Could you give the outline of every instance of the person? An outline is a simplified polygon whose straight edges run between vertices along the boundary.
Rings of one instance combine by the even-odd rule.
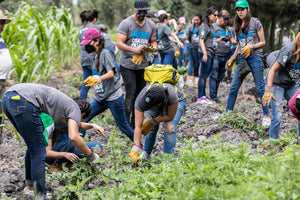
[[[179,24],[179,28],[178,29],[175,33],[176,33],[179,39],[184,45],[184,47],[182,48],[178,46],[179,50],[178,63],[178,67],[186,66],[188,61],[187,50],[187,44],[184,44],[186,39],[186,18],[184,17],[180,17],[178,20]],[[183,59],[183,63],[182,61]]]
[[[125,110],[126,118],[132,128],[134,128],[134,103],[137,96],[142,89],[145,85],[144,74],[144,68],[148,66],[149,62],[146,56],[148,54],[143,54],[145,47],[149,44],[157,50],[156,35],[156,28],[154,22],[149,19],[145,17],[149,8],[147,0],[135,0],[134,7],[134,14],[131,16],[123,20],[120,24],[117,31],[117,47],[121,50],[120,59],[120,69],[124,82],[125,87],[126,95],[124,106]],[[140,65],[136,64],[132,61],[134,54],[143,55]]]
[[[206,11],[204,19],[204,21],[199,28],[199,39],[200,47],[199,47],[201,66],[201,70],[198,82],[198,98],[197,103],[206,104],[210,104],[214,103],[207,97],[205,90],[206,86],[206,80],[208,77],[211,69],[212,61],[215,52],[214,51],[214,46],[216,45],[214,39],[214,34],[213,36],[214,30],[212,24],[216,22],[218,14],[218,12],[217,8],[213,6],[214,7],[209,7]]]
[[[227,60],[230,59],[230,58],[234,53],[236,49],[238,43],[237,43],[235,39],[235,42],[234,43],[230,43],[230,47],[229,52],[227,56]],[[227,25],[229,31],[231,36],[234,38],[236,38],[235,35],[233,24],[233,19],[230,18]],[[226,82],[228,84],[230,84],[231,80],[232,71],[227,69],[226,70],[226,75],[227,73]]]
[[[190,87],[198,87],[199,68],[200,64],[199,60],[200,58],[200,54],[198,51],[199,45],[199,33],[198,31],[200,26],[202,22],[202,16],[199,12],[192,17],[192,23],[187,27],[185,44],[189,44],[190,48],[189,55],[189,65],[187,73],[186,85]],[[194,74],[194,76],[191,75]]]
[[[276,139],[279,137],[279,132],[282,114],[284,113],[283,106],[284,106],[283,99],[284,97],[288,102],[298,90],[297,80],[299,80],[300,74],[300,33],[298,33],[294,41],[284,46],[278,51],[273,52],[267,57],[267,61],[270,67],[267,78],[267,84],[265,87],[265,92],[262,99],[262,102],[264,106],[271,104],[272,113],[270,129],[269,130],[269,138]],[[300,126],[298,121],[298,133],[300,133]]]
[[[226,10],[221,10],[218,15],[218,18],[217,22],[212,24],[214,31],[214,38],[216,41],[215,57],[213,58],[213,62],[210,76],[209,77],[209,85],[210,97],[212,101],[217,102],[218,102],[218,99],[217,94],[220,83],[222,80],[225,74],[226,68],[225,70],[225,65],[227,61],[227,56],[229,52],[230,47],[230,43],[235,43],[235,39],[233,37],[230,33],[226,25],[230,17],[229,12]]]
[[[238,53],[241,52],[241,56],[238,63],[242,63],[243,61],[247,62],[250,68],[253,75],[257,91],[261,99],[263,96],[265,91],[264,76],[263,74],[264,68],[262,57],[263,55],[263,51],[262,47],[265,45],[265,41],[263,28],[261,23],[258,19],[251,16],[249,5],[246,0],[238,0],[235,5],[235,9],[236,13],[234,20],[234,25],[236,37],[237,37],[238,45],[235,52],[227,62],[226,67],[227,69],[231,69],[233,62],[236,58]],[[226,109],[226,111],[233,110],[238,93],[238,91],[245,77],[246,76],[239,77],[239,69],[238,66],[235,70],[231,85],[228,99]],[[268,107],[262,105],[263,114],[262,125],[267,128],[270,124],[271,120],[269,116],[269,111]]]
[[[168,21],[167,26],[169,27],[173,26],[176,31],[178,29],[178,25],[175,19],[171,19],[169,20]],[[171,13],[168,13],[164,10],[160,10],[156,13],[158,13],[158,17],[163,14],[166,14],[169,18],[170,14]]]
[[[158,14],[157,12],[153,11],[149,11],[147,15],[148,18],[152,20],[155,24],[156,28],[156,35],[159,35],[157,33],[157,28],[159,23]],[[159,56],[157,51],[155,51],[151,53],[148,53],[150,58],[149,57],[150,61],[150,64],[160,64]],[[158,36],[157,37],[157,44],[159,44],[160,40],[159,41]]]
[[[95,86],[95,99],[91,103],[91,114],[83,122],[88,122],[96,116],[104,111],[109,108],[117,124],[120,129],[129,139],[133,141],[134,132],[128,123],[125,116],[123,90],[121,89],[121,85],[119,81],[116,65],[113,57],[109,50],[104,49],[105,45],[105,40],[97,29],[89,28],[84,34],[84,40],[79,44],[86,47],[87,51],[94,54],[95,59],[92,65],[92,70],[93,76],[89,76],[83,83],[87,86]],[[85,137],[85,131],[82,131],[82,136]]]
[[[26,144],[27,148],[25,159],[25,180],[26,188],[32,189],[33,186],[36,185],[36,198],[42,199],[47,198],[45,187],[45,166],[46,152],[44,140],[44,130],[40,115],[41,112],[50,115],[54,122],[55,128],[62,132],[68,131],[68,136],[73,145],[79,149],[84,155],[88,157],[88,160],[91,165],[95,164],[99,158],[85,143],[77,131],[80,129],[87,129],[94,128],[97,133],[103,132],[102,128],[94,124],[90,124],[81,122],[81,119],[85,118],[89,115],[90,111],[87,107],[91,105],[83,98],[76,99],[72,99],[66,95],[54,88],[43,85],[30,83],[21,83],[13,86],[6,91],[2,99],[2,107],[5,114],[18,132],[23,138]]]
[[[174,67],[173,63],[175,58],[175,53],[173,43],[169,38],[170,37],[174,38],[174,39],[178,45],[179,46],[182,48],[184,47],[183,43],[181,42],[174,32],[172,32],[170,28],[167,26],[168,22],[168,15],[166,14],[160,14],[158,18],[160,22],[158,25],[157,29],[158,37],[159,35],[161,41],[160,42],[158,46],[158,50],[161,58],[161,64],[166,65],[173,65],[173,67]]]
[[[84,39],[83,36],[85,31],[89,28],[95,28],[99,30],[105,28],[105,26],[101,24],[100,25],[96,25],[96,24],[98,20],[98,16],[99,14],[97,10],[91,9],[89,10],[85,10],[81,11],[80,16],[80,20],[81,18],[82,25],[79,29],[78,34],[79,42],[80,42]],[[83,80],[84,80],[89,76],[92,74],[91,64],[93,59],[94,54],[90,54],[85,50],[84,46],[80,46],[80,61],[83,72]],[[83,82],[81,88],[80,93],[80,97],[87,99],[88,92],[90,87],[86,87]]]
[[[182,85],[177,87],[178,91],[176,91],[173,85],[168,83],[163,83],[163,86],[152,86],[146,85],[137,98],[135,104],[136,122],[136,126],[134,134],[134,145],[130,154],[130,156],[135,162],[140,159],[140,155],[143,154],[142,158],[149,159],[155,143],[156,135],[159,129],[159,124],[164,122],[164,142],[163,153],[168,154],[172,154],[176,145],[176,127],[181,117],[184,112],[186,104],[186,98],[184,94],[181,89]],[[145,137],[144,147],[143,148],[139,146],[141,139],[142,131],[142,127],[144,127],[145,122],[143,123],[144,116],[146,121],[155,126],[151,130]],[[182,84],[183,86],[183,79]]]
[[[73,163],[77,162],[80,158],[83,158],[83,154],[78,148],[73,145],[68,136],[68,131],[66,132],[61,132],[58,128],[54,131],[48,132],[48,146],[46,146],[46,163],[50,165],[50,169],[53,165],[53,169],[61,169],[61,164],[64,163]],[[103,148],[102,144],[99,142],[87,142],[85,143],[88,148],[93,149],[97,147],[98,146],[99,148]],[[86,104],[88,105],[82,108],[85,109],[81,111],[84,113],[89,113],[91,109],[91,108],[90,104]],[[100,128],[101,133],[104,137],[104,132],[103,128]],[[75,98],[74,101],[80,100],[79,98]],[[48,117],[52,118],[48,115]]]
[[[299,124],[300,118],[300,90],[298,90],[288,102],[288,104],[292,114],[293,114],[298,121],[298,138],[297,143],[300,144]]]
[[[6,89],[6,79],[8,78],[12,65],[12,59],[10,55],[9,50],[5,42],[2,37],[2,32],[4,28],[5,25],[11,22],[11,20],[4,16],[4,15],[1,9],[0,12],[0,61],[1,59],[0,66],[0,97],[2,100],[2,97]],[[0,120],[1,124],[3,120],[2,111],[2,107],[0,104]],[[2,128],[0,128],[0,144],[1,144],[3,139],[2,136]]]

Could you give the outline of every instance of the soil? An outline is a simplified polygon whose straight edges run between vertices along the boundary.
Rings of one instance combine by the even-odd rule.
[[[182,118],[177,127],[177,141],[176,148],[184,147],[186,139],[193,138],[196,144],[203,140],[209,140],[213,138],[218,134],[223,142],[238,144],[245,142],[252,145],[254,152],[258,141],[267,140],[268,136],[268,130],[267,128],[261,136],[254,131],[248,131],[235,129],[228,125],[219,126],[219,121],[225,111],[230,85],[225,83],[221,83],[218,94],[219,103],[210,105],[197,103],[197,89],[193,88],[184,87],[184,91],[187,97],[187,101],[186,110]],[[26,149],[26,145],[21,138],[21,147],[16,136],[9,128],[3,128],[3,141],[0,145],[0,195],[19,199],[24,199],[28,198],[23,195],[24,183],[24,160]],[[256,122],[261,123],[262,119],[262,110],[259,104],[259,100],[252,77],[245,80],[245,85],[240,89],[235,108],[251,119]],[[56,88],[67,94],[71,94],[79,95],[80,83],[76,83],[71,85],[67,83],[71,78],[78,77],[82,72],[78,63],[63,70],[59,73],[52,76],[45,84]],[[289,113],[285,113],[282,118],[280,136],[285,137],[287,132],[294,132],[297,128],[297,120],[292,118]],[[111,125],[104,128],[106,137],[100,136],[92,130],[88,130],[86,138],[90,141],[97,141],[105,144],[115,126]],[[155,146],[151,156],[160,156],[163,150],[163,132],[162,127],[160,127]],[[11,124],[6,118],[3,123],[11,126]],[[12,81],[8,81],[8,86],[14,84]],[[119,136],[124,137],[121,132],[117,130]]]

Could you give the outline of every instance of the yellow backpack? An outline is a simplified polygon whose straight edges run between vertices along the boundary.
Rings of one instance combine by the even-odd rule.
[[[173,65],[166,65],[156,64],[158,65],[153,64],[145,68],[144,77],[145,81],[149,82],[150,84],[150,86],[155,85],[164,85],[161,83],[168,83],[173,84],[176,90],[176,85],[179,79],[179,74],[176,69],[171,66]]]

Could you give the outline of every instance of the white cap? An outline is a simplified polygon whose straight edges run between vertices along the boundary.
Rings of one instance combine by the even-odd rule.
[[[169,16],[171,15],[164,10],[160,10],[157,12],[159,16],[163,14],[165,14]]]

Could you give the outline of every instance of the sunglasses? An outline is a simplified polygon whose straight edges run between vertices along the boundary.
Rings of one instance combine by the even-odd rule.
[[[146,11],[139,11],[138,10],[137,15],[143,15],[141,14],[147,15],[149,13]]]

